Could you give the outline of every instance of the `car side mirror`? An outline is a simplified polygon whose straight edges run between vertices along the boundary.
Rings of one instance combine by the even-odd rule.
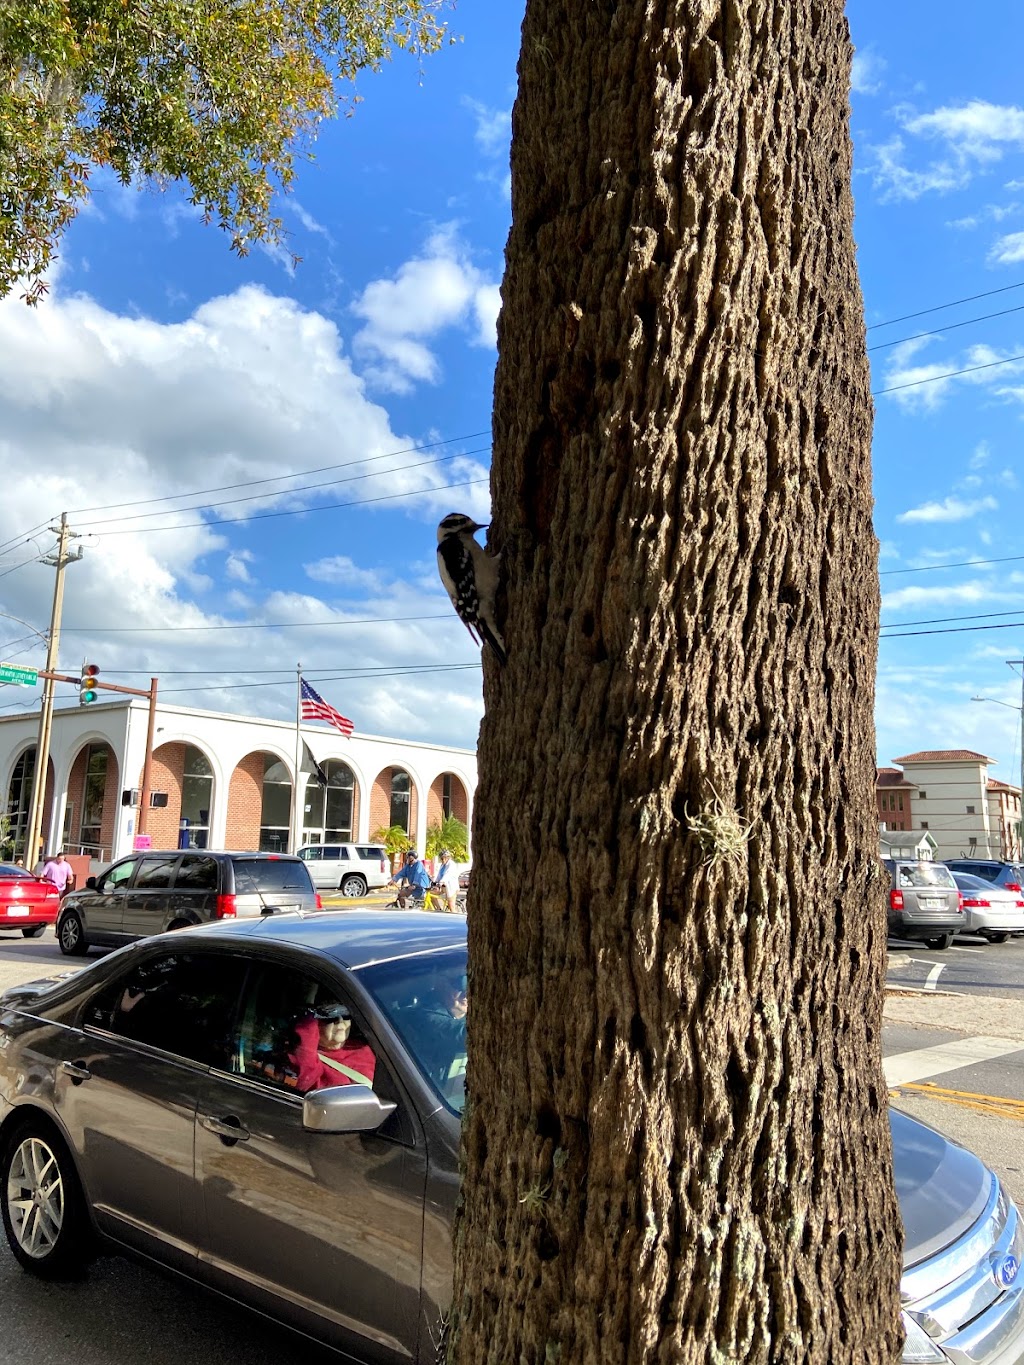
[[[96,876],[91,876],[87,878],[85,885],[88,890],[96,890],[97,886]]]
[[[329,1133],[371,1132],[377,1130],[398,1106],[393,1102],[380,1100],[370,1086],[350,1085],[325,1088],[309,1092],[304,1098],[303,1111],[303,1128],[309,1131]]]

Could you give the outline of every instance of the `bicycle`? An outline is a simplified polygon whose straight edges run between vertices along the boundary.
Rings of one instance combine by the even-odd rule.
[[[447,898],[439,884],[434,884],[423,890],[422,896],[412,893],[407,899],[407,906],[429,912],[441,912],[448,913]],[[466,895],[463,891],[456,896],[456,909],[454,913],[466,914]],[[404,908],[397,897],[384,907],[392,910]]]

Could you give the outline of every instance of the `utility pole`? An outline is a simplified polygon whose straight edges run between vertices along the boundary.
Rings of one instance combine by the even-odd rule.
[[[1017,845],[1014,857],[1020,859],[1024,850],[1024,659],[1007,661],[1009,666],[1021,669],[1020,744],[1020,795],[1018,804],[1017,837]]]
[[[44,677],[44,688],[38,729],[25,858],[26,865],[30,870],[34,868],[40,851],[39,846],[43,821],[54,695],[54,679]],[[67,525],[67,513],[62,513],[60,525],[48,528],[59,537],[56,550],[39,561],[56,569],[54,592],[47,646],[46,671],[51,673],[57,664],[64,586],[64,571],[67,565],[82,558],[81,546],[73,554],[68,552],[68,541],[77,538]]]

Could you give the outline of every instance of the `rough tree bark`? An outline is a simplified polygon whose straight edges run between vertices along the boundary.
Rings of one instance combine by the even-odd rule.
[[[883,1362],[899,1358],[899,1226],[879,1048],[885,933],[873,795],[873,700],[878,600],[869,465],[871,405],[853,237],[848,97],[851,46],[840,0],[527,0],[513,129],[513,203],[496,378],[491,546],[505,556],[507,669],[487,668],[470,919],[470,1074],[449,1360],[465,1365],[568,1365],[572,1362]]]

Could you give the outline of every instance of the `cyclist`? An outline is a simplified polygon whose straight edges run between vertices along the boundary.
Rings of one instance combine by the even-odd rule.
[[[457,867],[449,850],[442,850],[439,855],[439,865],[435,880],[435,885],[444,899],[447,912],[455,914],[457,907],[457,899],[459,891],[459,876]]]
[[[405,908],[409,899],[415,904],[422,903],[424,895],[432,882],[425,866],[412,849],[405,853],[404,865],[394,879],[392,885],[405,884],[399,886],[397,899],[400,908]]]

